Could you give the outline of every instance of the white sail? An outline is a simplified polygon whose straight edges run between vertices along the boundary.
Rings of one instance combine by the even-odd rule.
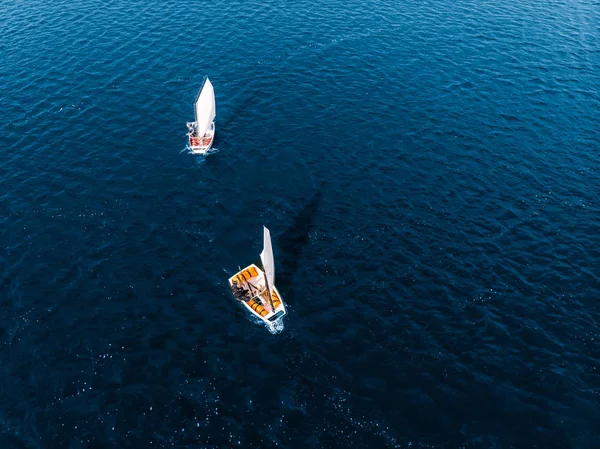
[[[264,230],[264,246],[263,250],[260,255],[267,282],[268,287],[269,291],[269,295],[271,295],[274,282],[275,273],[274,268],[274,258],[272,249],[270,233],[268,229],[263,226]]]
[[[208,78],[206,78],[205,82],[196,100],[195,105],[196,130],[199,137],[203,136],[209,128],[215,118],[216,112],[214,90],[212,85]]]

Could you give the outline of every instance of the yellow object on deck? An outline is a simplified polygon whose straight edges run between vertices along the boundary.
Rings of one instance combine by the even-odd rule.
[[[239,273],[235,276],[234,280],[236,280],[239,282],[246,282],[253,278],[258,276],[258,272],[256,268],[252,265],[251,267]]]
[[[273,305],[276,310],[281,304],[281,301],[277,294],[275,290],[273,290],[272,293]]]

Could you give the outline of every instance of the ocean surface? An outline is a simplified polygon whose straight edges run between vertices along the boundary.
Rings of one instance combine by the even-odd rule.
[[[0,8],[0,448],[557,448],[598,449],[600,444],[600,7],[598,0],[279,1],[2,0]],[[276,282],[290,313],[273,332],[253,320],[230,295],[226,280],[240,267],[259,260],[263,224],[272,231],[276,266]],[[204,158],[186,150],[186,121],[193,120],[193,102],[205,74],[215,86],[217,106],[215,150]]]

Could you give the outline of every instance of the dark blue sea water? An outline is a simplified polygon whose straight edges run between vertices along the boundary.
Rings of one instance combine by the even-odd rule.
[[[41,448],[596,448],[600,447],[600,4],[597,0],[275,1],[3,0],[0,13],[0,449]],[[290,313],[275,335],[251,319],[230,295],[226,279],[239,268],[259,259],[263,224],[270,228],[274,241],[278,286]],[[193,119],[192,103],[205,74],[217,90],[216,152],[199,158],[186,151],[185,122]]]

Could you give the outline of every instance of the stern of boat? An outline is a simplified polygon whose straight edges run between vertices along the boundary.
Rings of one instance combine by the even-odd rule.
[[[193,152],[202,154],[207,152],[212,146],[214,138],[215,130],[214,121],[210,128],[204,136],[200,137],[196,136],[193,132],[188,133],[189,141],[189,146]]]

